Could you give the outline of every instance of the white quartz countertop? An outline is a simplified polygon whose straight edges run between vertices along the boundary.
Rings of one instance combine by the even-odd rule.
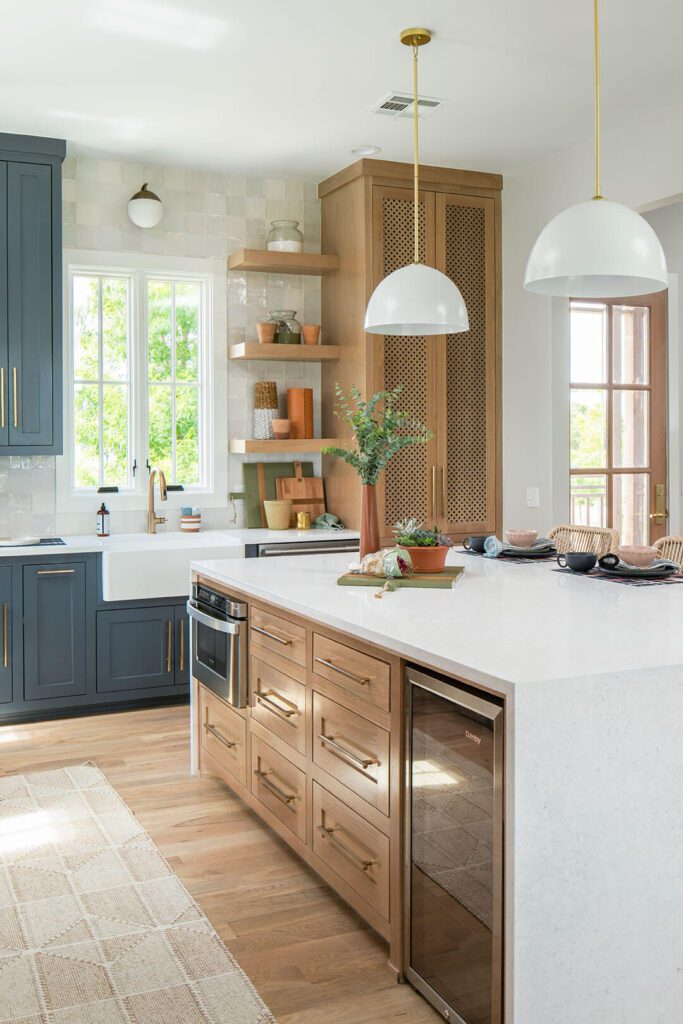
[[[192,568],[242,592],[382,646],[398,654],[506,693],[521,684],[582,678],[683,665],[683,584],[637,587],[557,572],[555,562],[507,563],[452,550],[448,564],[465,566],[466,572],[452,590],[402,589],[376,599],[374,588],[338,586],[336,580],[349,566],[349,554],[298,556],[281,559],[193,561]]]

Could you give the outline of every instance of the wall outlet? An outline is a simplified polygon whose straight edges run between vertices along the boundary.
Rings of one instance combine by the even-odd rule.
[[[534,486],[529,486],[526,490],[526,504],[527,508],[540,508],[540,497],[539,488]]]

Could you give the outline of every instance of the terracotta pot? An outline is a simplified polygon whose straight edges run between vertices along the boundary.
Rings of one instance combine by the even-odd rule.
[[[304,324],[302,328],[304,345],[315,345],[319,344],[320,334],[321,329],[319,325]]]
[[[287,440],[290,436],[290,419],[273,419],[272,422],[273,433],[276,440]]]
[[[276,324],[272,322],[258,322],[256,326],[257,330],[258,339],[260,343],[271,344],[274,342]]]
[[[380,549],[380,540],[379,517],[377,500],[376,485],[362,484],[361,501],[360,546],[360,559],[367,554],[374,553]]]
[[[418,547],[402,545],[409,554],[411,558],[413,571],[417,573],[434,573],[443,571],[449,547],[445,545],[441,545],[432,547]]]

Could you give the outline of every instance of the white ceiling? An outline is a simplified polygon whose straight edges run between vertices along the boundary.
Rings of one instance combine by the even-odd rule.
[[[420,92],[450,101],[422,124],[421,162],[504,171],[591,136],[592,126],[592,0],[353,0],[33,0],[28,4],[0,0],[0,127],[3,131],[66,137],[77,152],[239,172],[320,178],[353,160],[350,149],[361,142],[378,144],[387,159],[410,159],[410,124],[368,113],[367,108],[390,90],[411,88],[410,52],[398,42],[399,30],[417,23],[433,29],[434,41],[421,51]],[[683,99],[683,4],[670,0],[602,0],[604,127],[623,122],[632,112]]]

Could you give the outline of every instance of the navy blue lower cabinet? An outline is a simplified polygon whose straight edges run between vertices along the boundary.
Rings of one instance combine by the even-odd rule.
[[[141,690],[174,686],[176,673],[176,649],[179,645],[176,635],[175,606],[138,607],[97,611],[97,694]]]
[[[12,700],[12,681],[13,677],[12,666],[13,647],[12,642],[12,627],[13,623],[12,606],[12,572],[11,567],[0,567],[0,704],[7,703]]]
[[[189,619],[186,604],[175,606],[175,633],[176,637],[175,678],[175,685],[189,688],[190,678],[190,668]]]
[[[31,701],[85,695],[87,691],[87,625],[86,602],[86,562],[49,562],[41,564],[24,564],[23,570],[24,664],[24,699]]]

